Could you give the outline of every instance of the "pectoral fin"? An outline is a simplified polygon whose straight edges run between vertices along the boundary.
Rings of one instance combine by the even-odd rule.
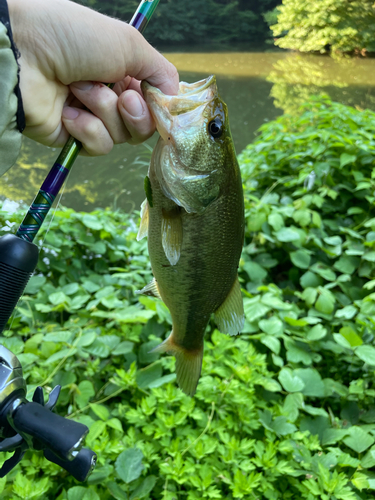
[[[149,209],[149,204],[147,198],[146,198],[142,204],[141,207],[141,221],[139,230],[137,236],[137,241],[140,241],[143,237],[147,236],[148,232]]]
[[[180,209],[168,212],[163,212],[161,228],[162,236],[162,245],[166,256],[171,265],[176,265],[180,258],[183,234],[182,227],[182,222],[180,213]]]
[[[153,278],[151,282],[148,284],[142,289],[135,292],[137,294],[139,294],[151,296],[158,298],[162,300],[162,298],[160,294],[156,280]]]
[[[244,315],[243,302],[240,285],[237,277],[228,296],[223,303],[215,312],[215,321],[219,329],[222,333],[226,333],[230,335],[237,335],[242,331],[244,324]]]

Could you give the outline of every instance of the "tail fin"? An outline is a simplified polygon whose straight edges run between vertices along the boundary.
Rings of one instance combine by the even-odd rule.
[[[203,342],[201,348],[193,350],[188,350],[174,342],[173,330],[169,337],[159,345],[154,348],[151,352],[156,352],[161,353],[166,352],[174,355],[176,359],[176,374],[177,382],[181,390],[188,395],[192,396],[195,394],[201,372],[203,353]]]

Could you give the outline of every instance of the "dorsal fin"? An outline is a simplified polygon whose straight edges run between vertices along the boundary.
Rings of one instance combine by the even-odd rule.
[[[243,302],[240,285],[237,276],[231,290],[223,303],[215,312],[215,321],[219,329],[222,333],[226,333],[232,336],[241,333],[244,326],[244,313]]]
[[[137,241],[140,241],[143,237],[147,236],[148,232],[149,209],[149,204],[147,198],[146,198],[142,204],[141,207],[141,221],[139,230],[137,236]]]
[[[162,237],[162,245],[166,256],[171,265],[176,265],[180,258],[183,236],[181,215],[180,208],[178,207],[174,210],[167,212],[163,210],[161,227]]]

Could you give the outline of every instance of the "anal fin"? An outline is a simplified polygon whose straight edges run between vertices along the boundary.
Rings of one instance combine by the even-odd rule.
[[[157,283],[155,278],[153,278],[150,283],[149,283],[142,289],[135,292],[137,294],[139,294],[151,296],[158,298],[162,300],[162,298],[159,291]]]
[[[149,209],[149,204],[147,198],[146,198],[142,204],[141,207],[141,221],[139,230],[137,236],[137,241],[140,241],[143,237],[147,236],[148,232]]]
[[[166,256],[171,266],[176,265],[180,258],[183,234],[182,227],[182,223],[180,209],[167,212],[163,211],[161,228],[162,236],[162,245]]]
[[[187,395],[192,396],[195,394],[199,379],[201,374],[203,353],[203,342],[201,347],[197,349],[191,350],[186,349],[175,343],[173,336],[173,330],[169,337],[159,345],[154,348],[151,352],[157,352],[161,353],[166,352],[175,356],[176,360],[176,380],[181,390]]]
[[[237,277],[227,297],[223,303],[215,312],[215,321],[219,329],[222,333],[226,333],[232,336],[240,333],[244,326],[244,313],[243,302],[240,285]]]

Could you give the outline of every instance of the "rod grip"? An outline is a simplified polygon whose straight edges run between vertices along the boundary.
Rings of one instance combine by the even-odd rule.
[[[0,238],[0,335],[4,329],[15,308],[17,303],[23,292],[37,264],[39,252],[38,247],[34,244],[17,237],[11,234],[8,234]]]
[[[42,448],[49,448],[55,454],[63,460],[73,460],[82,447],[84,437],[89,432],[88,427],[80,423],[65,418],[52,412],[40,404],[32,402],[28,402],[17,407],[12,416],[12,425],[19,434],[32,436]]]

